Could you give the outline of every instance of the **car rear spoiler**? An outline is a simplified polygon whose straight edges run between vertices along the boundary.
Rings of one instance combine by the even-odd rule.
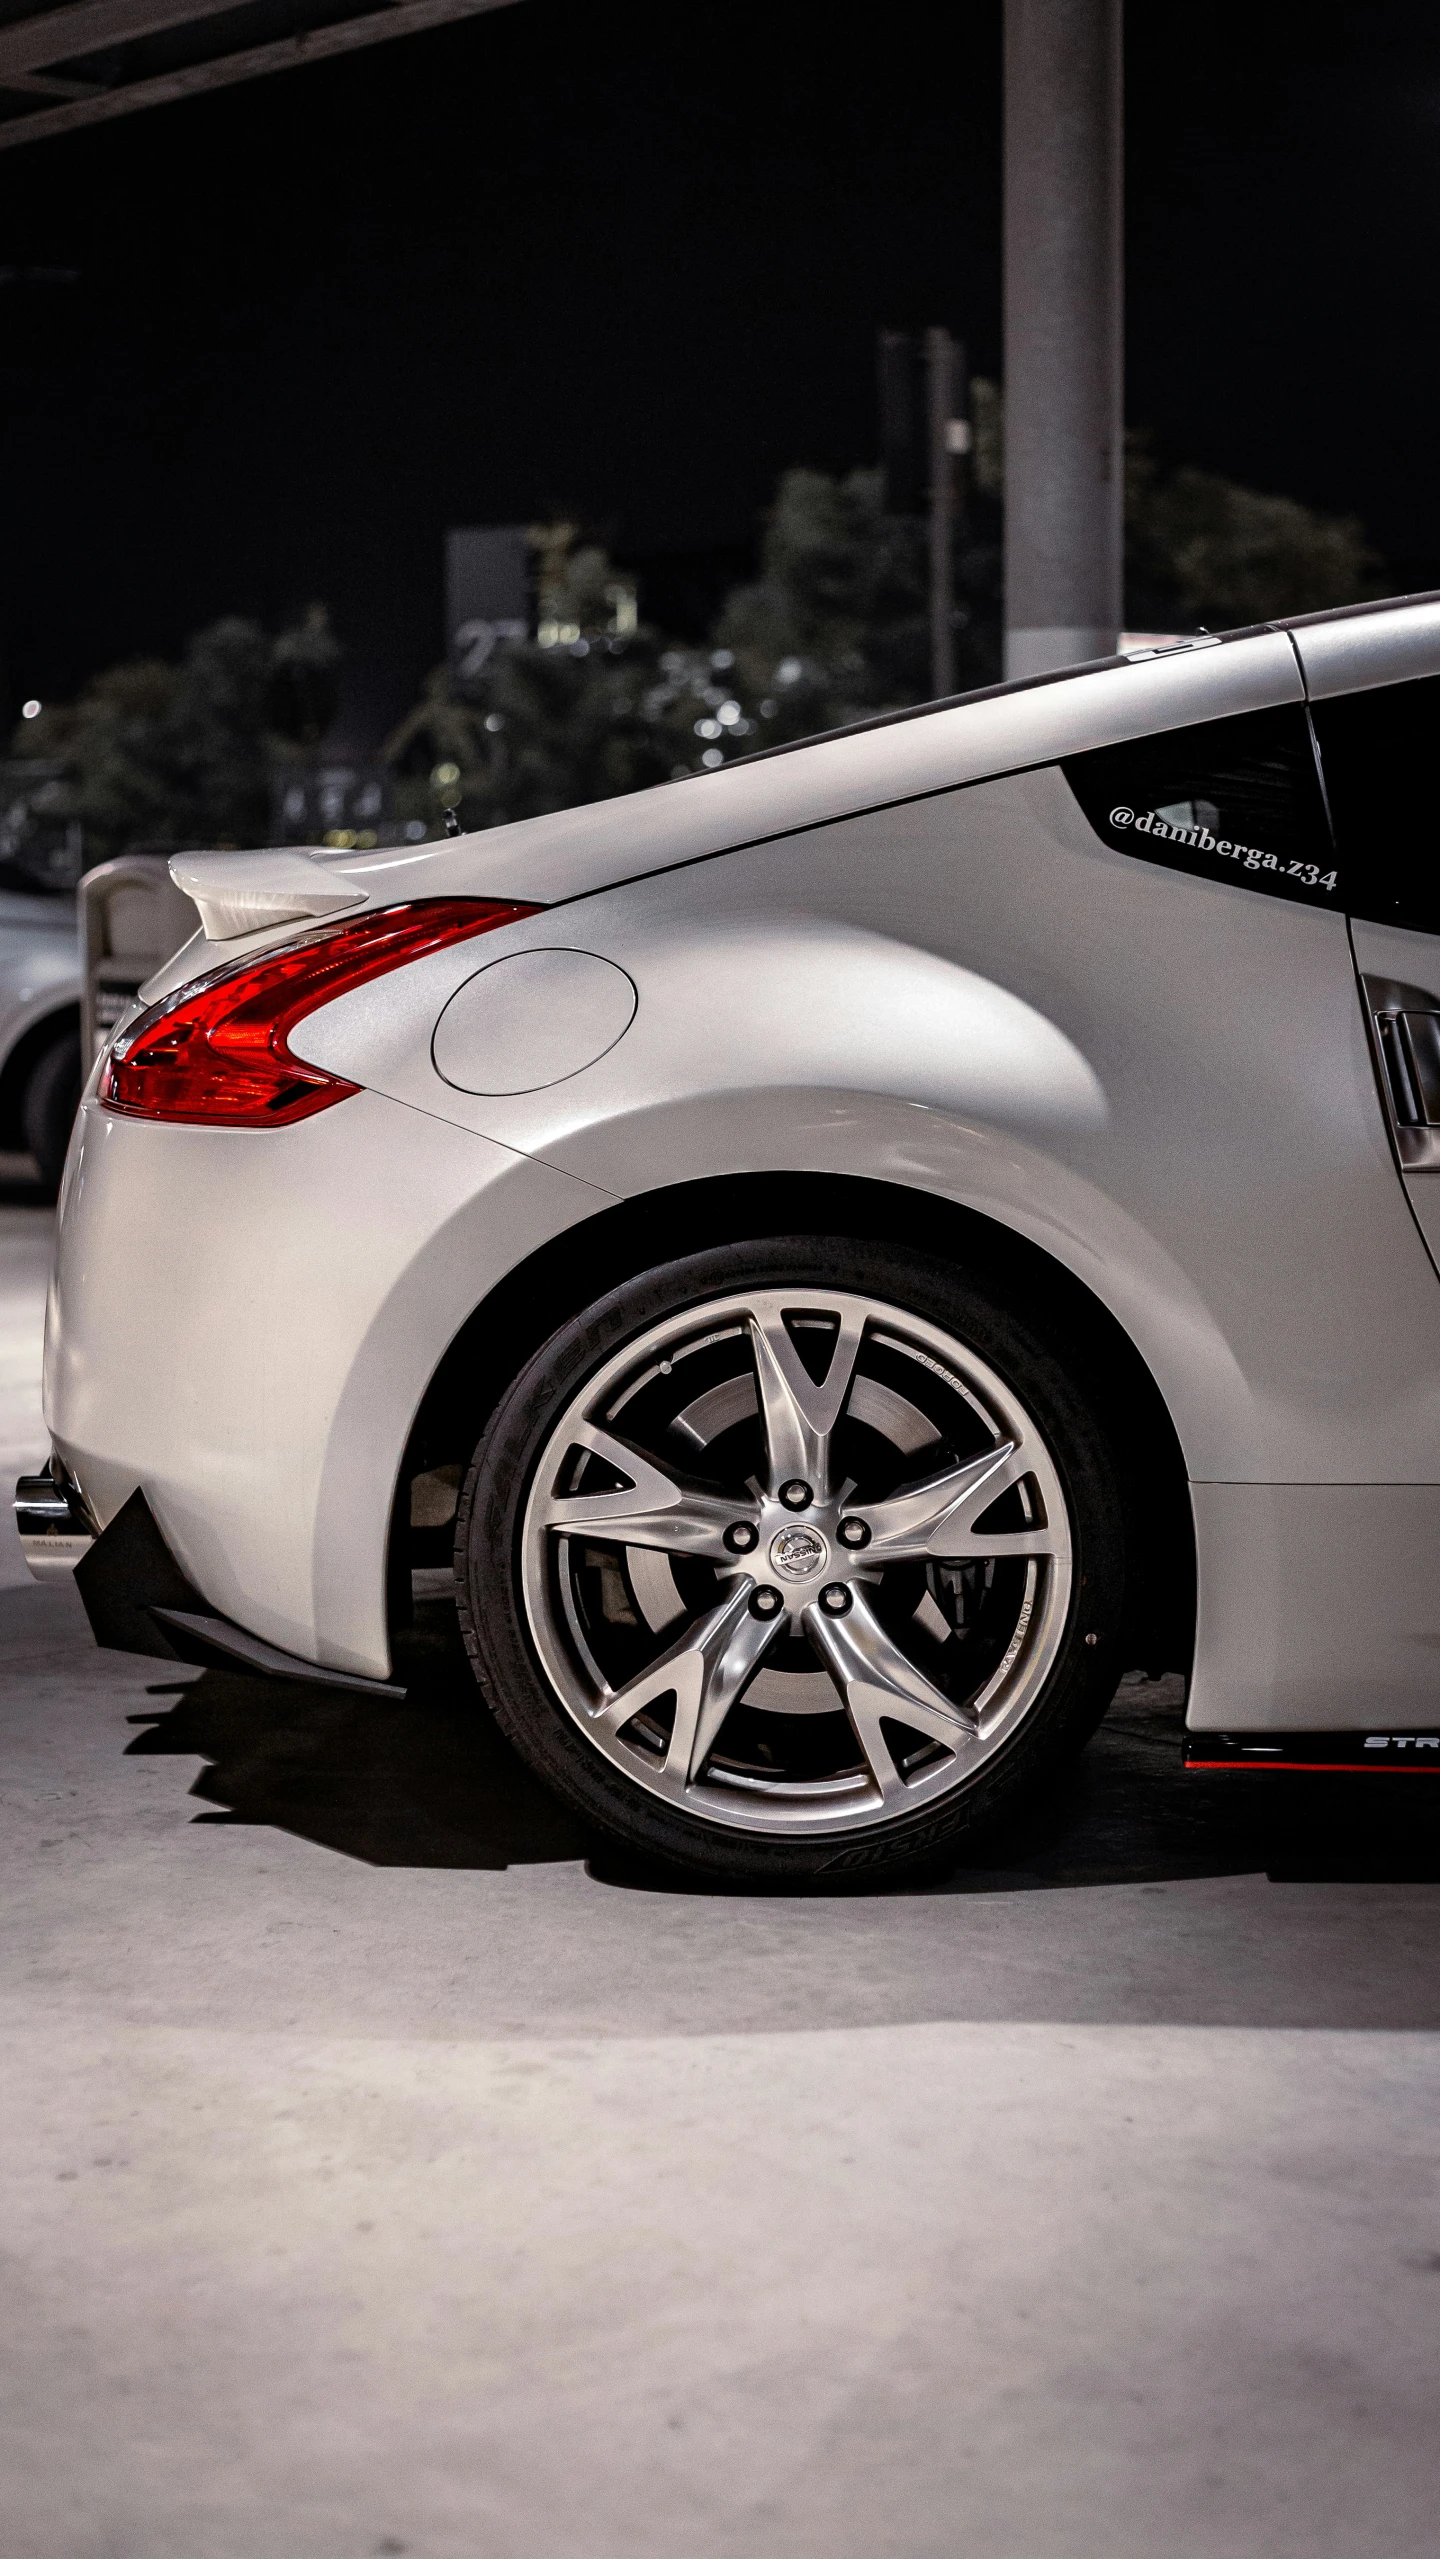
[[[317,919],[364,902],[366,892],[308,852],[279,848],[266,850],[176,855],[168,863],[172,881],[196,905],[207,941],[226,941],[283,923]]]

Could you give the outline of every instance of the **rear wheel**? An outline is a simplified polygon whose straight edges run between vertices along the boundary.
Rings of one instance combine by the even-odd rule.
[[[499,1721],[531,1765],[586,1816],[635,1850],[697,1871],[774,1881],[930,1862],[1086,1738],[1114,1690],[1124,1568],[1120,1507],[1103,1432],[1052,1356],[999,1305],[940,1262],[872,1243],[784,1238],[705,1252],[630,1280],[562,1328],[515,1379],[475,1456],[456,1519],[462,1621],[473,1662]]]

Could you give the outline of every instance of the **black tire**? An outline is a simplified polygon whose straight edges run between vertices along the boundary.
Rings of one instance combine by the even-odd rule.
[[[1107,1439],[1095,1415],[1050,1350],[974,1278],[918,1252],[856,1239],[771,1238],[709,1250],[637,1275],[564,1324],[524,1366],[496,1408],[467,1474],[456,1517],[456,1566],[461,1624],[474,1671],[498,1722],[534,1772],[590,1823],[641,1857],[700,1875],[753,1883],[887,1877],[941,1862],[998,1820],[1082,1747],[1105,1712],[1119,1677],[1125,1562],[1123,1509]],[[1056,1603],[1041,1680],[1017,1727],[967,1779],[921,1807],[876,1805],[867,1828],[802,1838],[772,1835],[721,1824],[646,1791],[587,1737],[544,1666],[521,1572],[527,1505],[541,1455],[587,1384],[659,1322],[743,1290],[851,1291],[939,1329],[1005,1384],[1037,1426],[1068,1511],[1068,1599]]]
[[[26,1146],[36,1162],[41,1181],[49,1189],[58,1189],[82,1088],[81,1051],[78,1033],[65,1033],[43,1052],[31,1073],[23,1098],[22,1125]]]

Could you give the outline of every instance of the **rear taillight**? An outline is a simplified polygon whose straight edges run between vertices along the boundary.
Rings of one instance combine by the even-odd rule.
[[[473,899],[431,899],[371,912],[250,960],[236,961],[186,985],[142,1015],[115,1041],[102,1072],[98,1098],[112,1111],[161,1120],[255,1128],[291,1124],[352,1095],[359,1087],[292,1056],[287,1037],[303,1016],[383,973],[444,947],[535,913],[534,906]]]

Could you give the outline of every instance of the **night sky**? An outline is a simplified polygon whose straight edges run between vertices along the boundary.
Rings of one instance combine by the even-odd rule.
[[[650,601],[702,618],[709,587],[744,566],[778,471],[794,462],[838,469],[874,459],[874,330],[944,320],[968,339],[977,371],[1000,371],[1000,8],[905,0],[867,11],[744,1],[689,11],[633,0],[524,0],[489,17],[0,156],[0,267],[78,270],[78,282],[0,287],[0,677],[9,699],[58,696],[119,655],[176,649],[188,630],[228,609],[275,619],[323,597],[350,651],[345,724],[355,741],[378,736],[440,653],[440,544],[444,525],[576,514],[647,572]],[[1440,13],[1415,1],[1291,6],[1236,0],[1131,0],[1128,51],[1129,420],[1152,429],[1159,452],[1364,518],[1396,587],[1439,581]]]

